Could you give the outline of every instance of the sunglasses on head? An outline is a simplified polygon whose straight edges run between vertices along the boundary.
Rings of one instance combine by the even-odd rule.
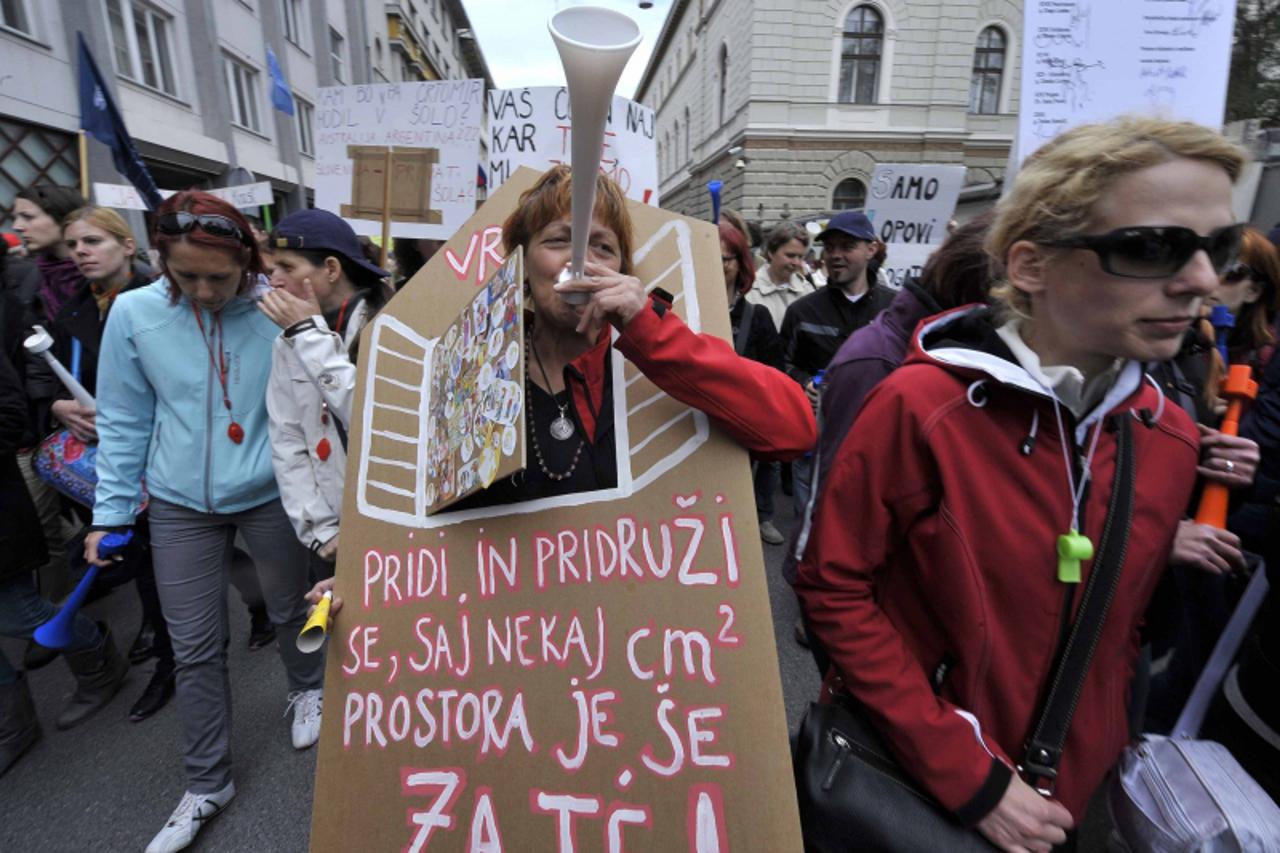
[[[183,211],[161,215],[157,220],[156,226],[158,232],[168,235],[179,235],[188,233],[197,227],[210,236],[236,239],[243,244],[249,245],[244,233],[235,222],[226,216],[215,214],[195,214]]]
[[[1178,226],[1141,226],[1118,229],[1103,235],[1086,235],[1050,241],[1039,241],[1046,246],[1085,249],[1096,253],[1104,271],[1115,276],[1142,279],[1168,278],[1181,270],[1202,249],[1208,256],[1216,273],[1222,274],[1235,260],[1240,249],[1244,224],[1235,224],[1216,229],[1203,238],[1192,229]]]

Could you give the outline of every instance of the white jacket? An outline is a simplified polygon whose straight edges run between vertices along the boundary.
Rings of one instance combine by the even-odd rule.
[[[363,300],[355,307],[344,339],[328,329],[322,316],[314,316],[318,328],[304,330],[289,338],[282,334],[274,343],[267,400],[273,464],[283,504],[301,542],[314,550],[338,534],[346,463],[342,437],[349,427],[351,403],[355,388],[356,366],[349,361],[349,348],[368,318],[367,305]],[[321,460],[318,449],[322,440],[327,440],[329,447],[328,459]],[[328,424],[323,422],[327,404]]]

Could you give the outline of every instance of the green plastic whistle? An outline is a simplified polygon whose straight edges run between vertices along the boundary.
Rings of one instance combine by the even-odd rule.
[[[1058,581],[1065,583],[1079,583],[1081,579],[1080,561],[1090,559],[1094,556],[1094,548],[1092,540],[1072,529],[1070,533],[1060,535],[1057,539],[1058,567]]]

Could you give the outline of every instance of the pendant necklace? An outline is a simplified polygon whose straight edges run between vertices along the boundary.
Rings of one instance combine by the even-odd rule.
[[[1091,477],[1091,466],[1097,447],[1102,425],[1102,418],[1095,425],[1093,435],[1083,466],[1080,483],[1076,485],[1068,446],[1070,442],[1067,435],[1058,400],[1053,395],[1053,403],[1072,502],[1072,516],[1069,531],[1058,536],[1056,541],[1058,560],[1057,573],[1059,581],[1065,583],[1079,583],[1081,579],[1081,561],[1094,558],[1094,545],[1089,537],[1079,532],[1080,505],[1085,488]]]
[[[553,392],[549,377],[547,373],[536,348],[532,343],[532,332],[530,332],[529,338],[526,342],[527,349],[531,349],[534,357],[546,384],[547,390],[558,410],[558,415],[552,422],[549,430],[552,437],[559,441],[566,441],[573,437],[575,430],[573,422],[567,415],[568,403],[561,403]]]
[[[214,343],[206,331],[203,323],[202,314],[198,306],[192,303],[193,312],[209,355],[211,366],[218,375],[224,404],[231,419],[227,432],[229,439],[236,444],[242,443],[245,433],[240,424],[235,420],[229,395],[227,373],[220,312],[214,314],[214,324],[217,343],[215,356]]]

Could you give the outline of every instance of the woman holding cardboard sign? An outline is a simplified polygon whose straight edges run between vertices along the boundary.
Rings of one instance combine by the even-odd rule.
[[[584,280],[560,282],[560,274],[570,262],[572,239],[570,222],[571,186],[569,166],[552,167],[524,194],[503,227],[506,252],[523,249],[526,278],[526,347],[525,424],[530,466],[453,506],[456,510],[615,487],[617,478],[611,361],[613,329],[618,330],[617,349],[666,394],[705,413],[758,459],[792,459],[812,448],[817,436],[813,412],[801,388],[776,368],[738,356],[730,343],[712,335],[694,333],[671,309],[671,297],[656,289],[648,295],[642,282],[632,274],[632,225],[622,190],[608,178],[599,174]],[[315,604],[333,582],[324,582],[307,596]],[[587,294],[586,302],[574,305],[562,297],[569,293]]]
[[[493,485],[465,505],[489,505],[613,487],[617,482],[610,362],[612,330],[618,330],[617,349],[666,394],[709,415],[718,425],[759,458],[788,460],[810,449],[815,441],[815,422],[803,393],[783,374],[770,366],[738,356],[729,342],[690,330],[671,308],[671,297],[657,288],[650,295],[632,272],[632,225],[622,190],[604,175],[597,176],[597,198],[591,228],[585,279],[561,282],[559,277],[570,261],[572,238],[570,222],[571,171],[563,165],[549,169],[523,197],[504,225],[504,244],[508,253],[523,248],[530,316],[526,321],[526,435],[533,463],[525,471]],[[564,296],[575,292],[588,296],[584,303],[572,305]]]

